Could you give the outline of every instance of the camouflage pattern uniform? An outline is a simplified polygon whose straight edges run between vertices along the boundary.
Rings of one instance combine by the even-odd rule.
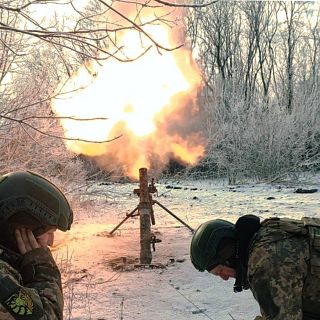
[[[63,319],[63,298],[60,273],[49,249],[45,247],[33,249],[21,255],[15,234],[15,229],[23,226],[31,230],[35,236],[43,234],[53,227],[63,231],[69,230],[73,220],[73,213],[68,201],[63,193],[51,182],[44,177],[30,171],[17,171],[0,176],[0,320],[18,319],[41,320],[58,320]]]
[[[39,320],[50,320],[63,319],[63,299],[61,285],[61,278],[60,273],[49,249],[45,248],[38,248],[21,255],[8,250],[1,246],[0,251],[0,320],[22,319]]]
[[[310,241],[307,228],[303,226],[300,221],[292,224],[284,222],[286,228],[280,227],[280,221],[271,219],[264,222],[252,241],[249,249],[248,272],[248,279],[251,291],[258,302],[260,306],[262,317],[256,319],[293,320],[311,320],[320,319],[320,250],[320,246],[310,251]],[[310,266],[310,260],[312,254],[313,265]],[[320,236],[317,240],[319,245]]]
[[[61,276],[56,264],[49,249],[45,248],[38,248],[30,251],[23,255],[18,254],[11,251],[0,245],[0,320],[22,319],[39,320],[58,320],[63,319],[63,298],[61,284]]]

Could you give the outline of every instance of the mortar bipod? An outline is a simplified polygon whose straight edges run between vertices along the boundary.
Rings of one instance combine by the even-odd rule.
[[[157,193],[157,190],[154,183],[154,178],[152,178],[151,182],[152,183],[148,184],[148,177],[146,168],[139,168],[139,189],[134,189],[133,193],[139,195],[139,202],[138,206],[125,217],[110,233],[110,235],[116,230],[130,217],[139,216],[140,218],[140,263],[145,264],[150,264],[152,260],[151,245],[155,252],[155,243],[162,241],[157,239],[154,234],[151,230],[151,224],[155,226],[155,218],[154,214],[153,205],[156,203],[167,212],[185,226],[193,232],[194,232],[194,229],[190,227],[190,226],[160,203],[152,199],[152,194]],[[134,213],[138,210],[138,214]]]
[[[152,225],[155,225],[155,217],[154,213],[153,206],[155,203],[181,223],[187,227],[190,231],[194,232],[194,229],[177,216],[158,201],[152,198],[152,194],[156,193],[158,196],[158,192],[155,186],[154,182],[154,178],[152,178],[151,182],[148,186],[149,195],[150,211],[150,218]],[[111,235],[127,220],[134,217],[139,216],[139,212],[135,213],[139,208],[140,202],[139,205],[129,213],[126,216],[113,230],[108,233]],[[139,198],[139,193],[140,189],[135,189],[134,188],[133,193],[138,195]],[[152,240],[151,243],[162,242],[160,241],[156,241]]]

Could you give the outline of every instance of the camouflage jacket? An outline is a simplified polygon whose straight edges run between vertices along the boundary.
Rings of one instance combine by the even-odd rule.
[[[278,227],[276,222],[272,221],[266,221],[254,237],[251,243],[249,251],[248,270],[247,274],[250,288],[260,307],[262,319],[287,320],[311,320],[320,319],[320,247],[317,247],[316,251],[311,250],[310,239],[307,228],[301,228],[301,222],[289,225],[289,230],[284,230]],[[300,235],[298,230],[292,230],[299,227],[300,229]],[[309,261],[313,261],[312,268]],[[320,238],[316,238],[318,242]]]
[[[61,276],[49,249],[43,248],[34,249],[21,256],[12,252],[8,252],[4,247],[0,247],[0,320],[22,319],[37,320],[58,320],[63,319],[63,298],[61,286]]]

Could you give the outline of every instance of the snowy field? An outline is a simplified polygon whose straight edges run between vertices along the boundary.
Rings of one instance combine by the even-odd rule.
[[[111,237],[108,233],[138,205],[138,197],[133,193],[133,189],[138,188],[138,184],[133,183],[119,184],[118,183],[91,186],[77,190],[74,197],[75,220],[71,230],[67,233],[58,233],[53,253],[62,272],[65,301],[65,319],[84,320],[90,319],[101,320],[131,319],[135,320],[186,320],[190,319],[241,320],[253,319],[259,313],[259,309],[250,292],[233,293],[233,279],[226,282],[206,273],[196,272],[189,259],[189,248],[192,232],[155,203],[154,208],[156,225],[152,226],[152,230],[161,243],[156,243],[152,261],[154,268],[139,267],[139,217],[129,218]],[[221,218],[235,222],[242,214],[256,214],[262,219],[274,216],[298,218],[305,216],[320,216],[320,176],[314,176],[302,182],[288,185],[282,184],[254,184],[229,186],[221,181],[161,181],[155,184],[159,194],[152,197],[194,229],[201,223],[210,219]],[[317,193],[303,194],[294,193],[297,188],[318,189]]]

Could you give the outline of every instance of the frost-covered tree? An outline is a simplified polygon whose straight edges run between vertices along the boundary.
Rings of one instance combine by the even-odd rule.
[[[68,79],[77,68],[89,59],[97,61],[115,59],[126,62],[137,59],[151,48],[144,47],[134,56],[128,57],[119,40],[124,32],[130,29],[142,36],[150,38],[150,46],[155,46],[159,51],[176,49],[165,47],[152,38],[146,30],[147,25],[164,23],[172,26],[176,23],[168,13],[157,14],[165,4],[155,1],[136,0],[131,2],[118,0],[112,2],[100,0],[81,1],[49,0],[5,0],[0,5],[0,132],[1,148],[0,152],[1,172],[22,168],[36,169],[48,173],[52,168],[52,174],[62,174],[71,163],[72,155],[64,149],[63,141],[64,135],[58,121],[50,109],[50,100],[55,97],[57,85],[64,79]]]
[[[319,153],[320,135],[319,108],[319,20],[320,8],[317,2],[251,1],[231,2],[218,2],[210,6],[191,10],[188,19],[188,28],[197,59],[204,73],[205,90],[203,99],[207,115],[207,131],[208,139],[207,156],[203,161],[214,169],[228,174],[231,182],[246,176],[254,177],[258,180],[271,180],[282,176],[288,172],[318,168],[320,164]]]

